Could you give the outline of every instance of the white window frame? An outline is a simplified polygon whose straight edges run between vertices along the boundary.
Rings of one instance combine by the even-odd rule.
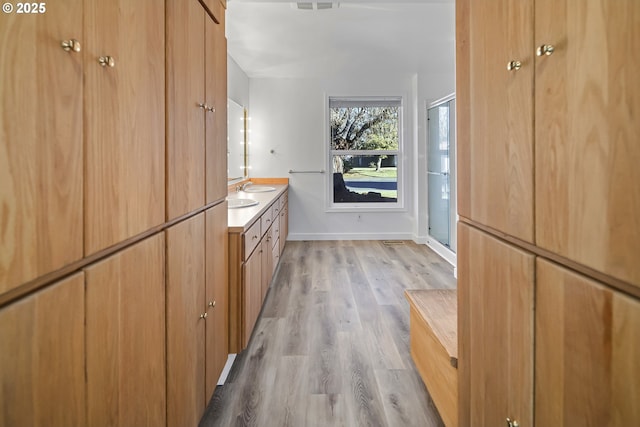
[[[404,161],[405,163],[403,138],[404,120],[404,101],[402,96],[326,96],[325,145],[325,156],[327,168],[326,185],[326,212],[359,212],[404,211]],[[331,150],[331,108],[332,100],[347,103],[351,102],[355,104],[380,103],[398,103],[398,150]],[[378,202],[334,203],[333,157],[337,155],[395,155],[397,163],[397,202]]]

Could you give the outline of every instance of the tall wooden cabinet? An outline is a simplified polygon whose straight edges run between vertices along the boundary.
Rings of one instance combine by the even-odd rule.
[[[67,0],[38,17],[15,14],[0,13],[0,126],[0,224],[0,294],[82,258],[83,254],[83,81],[83,52],[65,51],[59,42],[76,38],[82,40],[82,0]]]
[[[227,246],[226,228],[227,206],[225,202],[166,230],[167,245],[167,425],[172,426],[197,425],[214,391],[228,356],[227,259]]]
[[[85,373],[84,294],[84,273],[78,273],[61,281],[41,292],[28,297],[10,306],[0,309],[0,342],[2,346],[0,358],[0,427],[21,426],[59,426],[86,425]]]
[[[205,395],[205,325],[208,315],[205,300],[205,242],[204,238],[205,222],[204,214],[199,214],[166,230],[167,248],[167,387],[167,426],[197,425],[203,413],[208,399]]]
[[[226,120],[226,40],[224,36],[224,4],[217,0],[206,10],[198,0],[156,2],[149,0],[130,1],[64,0],[46,4],[45,14],[0,13],[0,257],[0,427],[22,425],[143,426],[196,425],[216,385],[228,354],[228,254],[226,188],[226,126],[217,122]],[[197,410],[182,418],[193,395]],[[193,305],[197,305],[195,324],[188,322]],[[200,99],[212,108],[206,112],[195,104]],[[200,314],[208,315],[207,326],[202,326]],[[196,111],[196,127],[187,107]],[[181,374],[198,371],[198,377]],[[191,355],[184,348],[197,348]],[[205,124],[205,115],[215,120]]]
[[[639,391],[640,365],[640,300],[615,291],[591,279],[550,262],[539,258],[536,267],[537,286],[536,293],[536,367],[535,378],[536,424],[542,426],[560,425],[567,426],[581,426],[632,425],[640,421]]]
[[[224,30],[224,10],[218,2],[213,18],[196,0],[170,0],[166,2],[167,18],[167,97],[168,103],[167,138],[167,159],[169,174],[167,178],[167,219],[177,218],[203,205],[221,200],[227,195],[227,145],[226,104],[227,100],[226,53],[226,38]]]
[[[85,182],[84,188],[85,230],[85,255],[92,254],[145,231],[164,222],[165,194],[165,98],[164,11],[155,0],[126,1],[120,0],[105,2],[86,0],[84,6],[84,93]]]
[[[469,397],[470,415],[473,425],[502,425],[507,417],[518,420],[522,426],[531,426],[533,419],[533,365],[534,319],[533,315],[534,281],[534,255],[503,242],[487,234],[461,223],[459,229],[459,281],[465,283],[481,283],[483,286],[469,286],[467,298],[475,303],[468,307],[468,350],[471,355],[468,381],[465,386],[472,391]],[[488,312],[486,307],[494,307]]]
[[[640,20],[640,4],[632,0],[578,2],[457,0],[457,58],[459,210],[461,222],[458,250],[460,425],[483,425],[517,421],[519,425],[629,425],[639,420],[636,403],[640,397],[640,347],[638,343],[640,308],[640,167],[640,122],[635,115],[640,109],[640,85],[634,76],[640,59],[640,38],[635,28]],[[523,404],[510,405],[514,398]]]
[[[206,278],[205,292],[207,313],[208,313],[206,332],[206,382],[205,386],[207,402],[214,392],[219,378],[227,361],[229,353],[229,286],[228,261],[229,257],[227,223],[227,203],[225,202],[205,211],[205,233],[206,239],[205,246],[206,266],[205,270]]]
[[[167,56],[167,141],[167,218],[171,219],[182,215],[204,204],[205,192],[205,116],[210,113],[205,91],[205,21],[209,18],[200,4],[195,0],[166,0],[167,26],[166,36]]]
[[[115,425],[157,426],[166,424],[165,292],[164,261],[165,240],[163,234],[157,234],[85,269],[86,281],[86,376],[87,426]]]
[[[210,105],[210,114],[207,115],[205,136],[206,140],[206,202],[210,203],[226,197],[227,193],[227,61],[227,40],[225,34],[225,11],[221,3],[212,0],[207,2],[211,7],[213,20],[207,18],[205,26],[205,50],[206,72],[205,87],[207,99]]]

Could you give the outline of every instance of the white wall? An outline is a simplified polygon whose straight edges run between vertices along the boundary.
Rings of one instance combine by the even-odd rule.
[[[419,239],[426,235],[426,223],[422,224],[426,209],[426,173],[424,169],[426,132],[426,103],[452,92],[454,85],[453,73],[423,77],[414,74],[382,75],[363,74],[352,78],[316,79],[249,79],[251,103],[251,127],[249,155],[251,177],[290,177],[289,203],[290,240],[315,239]],[[377,96],[402,96],[404,105],[403,143],[404,147],[404,210],[392,212],[327,212],[327,179],[332,177],[326,153],[327,136],[326,103],[327,96]],[[326,174],[288,174],[289,169],[300,170],[325,170]]]
[[[231,56],[227,56],[227,88],[228,92],[227,96],[238,104],[249,110],[250,106],[250,91],[249,78],[236,62]]]

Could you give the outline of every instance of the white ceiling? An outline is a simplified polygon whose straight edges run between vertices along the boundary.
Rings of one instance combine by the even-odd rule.
[[[228,52],[250,78],[262,77],[275,78],[328,77],[339,75],[356,76],[360,73],[454,73],[454,44],[455,8],[454,0],[341,0],[337,8],[326,10],[297,10],[296,3],[282,0],[271,1],[259,0],[228,0],[227,17]]]

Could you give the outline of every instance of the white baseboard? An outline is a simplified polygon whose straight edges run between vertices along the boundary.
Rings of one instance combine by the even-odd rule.
[[[220,376],[218,380],[217,385],[224,385],[228,376],[232,366],[235,360],[236,354],[229,354],[228,357],[227,361]]]
[[[287,241],[302,241],[306,240],[311,241],[338,240],[412,240],[413,236],[412,233],[290,233],[287,237]]]
[[[448,262],[454,267],[454,276],[458,277],[456,269],[457,265],[457,257],[455,253],[449,248],[443,245],[435,239],[428,237],[426,243],[426,245]]]

